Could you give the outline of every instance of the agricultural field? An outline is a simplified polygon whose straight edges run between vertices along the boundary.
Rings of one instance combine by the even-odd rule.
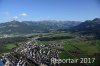
[[[13,44],[8,44],[0,45],[0,56],[1,56],[5,53],[12,51],[13,51],[12,48],[13,50],[16,46],[17,48],[16,44],[15,44],[11,43]]]
[[[89,63],[86,64],[90,65],[97,66],[95,65],[100,63],[99,62],[100,60],[97,58],[100,58],[99,56],[100,54],[100,40],[98,39],[96,39],[90,36],[85,36],[87,37],[84,36],[80,37],[82,36],[78,36],[77,34],[65,33],[53,33],[49,34],[51,33],[47,34],[42,37],[44,40],[37,40],[37,44],[48,44],[52,43],[50,44],[54,43],[59,44],[59,43],[63,44],[63,48],[59,49],[60,53],[61,52],[59,56],[60,56],[61,59],[74,58],[96,58],[95,62],[91,64]],[[57,39],[51,40],[47,40],[47,38],[56,37],[63,37],[64,36],[73,37],[71,38],[58,39],[56,40]],[[46,37],[46,40],[43,38]],[[77,35],[77,37],[75,36]]]
[[[0,56],[1,56],[5,53],[10,52],[14,50],[14,48],[16,48],[18,43],[20,42],[24,42],[28,40],[27,39],[26,37],[12,37],[10,38],[0,38]]]

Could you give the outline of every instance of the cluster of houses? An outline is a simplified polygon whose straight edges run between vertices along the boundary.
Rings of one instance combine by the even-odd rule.
[[[16,47],[16,50],[12,51],[14,52],[7,53],[4,55],[2,60],[5,65],[6,66],[58,66],[58,64],[55,64],[51,63],[51,58],[54,58],[59,59],[59,53],[60,53],[57,49],[57,47],[63,47],[59,44],[55,44],[41,45],[32,44],[31,42],[27,42],[24,44],[25,43],[21,44],[20,45],[17,49]]]

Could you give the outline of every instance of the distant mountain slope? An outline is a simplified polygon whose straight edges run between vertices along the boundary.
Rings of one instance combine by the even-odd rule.
[[[27,25],[27,24],[16,21],[10,21],[12,22],[1,23],[0,26],[0,33],[28,33],[32,32],[32,27]]]
[[[23,22],[15,21],[14,19],[14,21],[3,23],[0,24],[0,33],[3,34],[16,33],[26,33],[39,32],[43,32],[54,31],[60,29],[64,29],[72,27],[77,25],[81,23],[80,22],[72,21],[52,21],[54,20],[46,21],[21,21]]]
[[[84,22],[83,22],[80,24],[74,27],[70,28],[71,31],[75,32],[79,32],[81,34],[96,35],[100,35],[100,18],[96,18],[93,20],[88,20]]]

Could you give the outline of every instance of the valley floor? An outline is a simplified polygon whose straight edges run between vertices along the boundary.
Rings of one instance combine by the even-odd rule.
[[[98,66],[100,63],[99,64],[100,60],[100,40],[98,39],[96,39],[92,36],[82,36],[78,34],[70,33],[44,33],[44,34],[42,33],[37,35],[34,37],[33,35],[30,39],[34,40],[31,42],[34,46],[34,44],[41,45],[45,45],[54,44],[58,45],[56,44],[60,45],[59,44],[63,46],[64,47],[57,48],[59,47],[55,47],[60,53],[59,52],[59,57],[62,59],[66,59],[70,58],[74,59],[75,58],[79,59],[80,58],[85,58],[89,59],[90,58],[95,58],[94,62],[92,64],[92,59],[91,59],[91,63],[87,62],[89,61],[83,63],[83,64],[78,63],[75,65],[92,66]],[[2,54],[10,51],[12,51],[12,49],[17,47],[18,45],[10,43],[10,44],[1,45],[3,46],[3,49],[0,50],[0,55],[4,55]],[[66,66],[66,65],[70,66],[68,65],[72,66],[76,64],[61,64],[61,66]],[[36,37],[37,36],[39,37]]]

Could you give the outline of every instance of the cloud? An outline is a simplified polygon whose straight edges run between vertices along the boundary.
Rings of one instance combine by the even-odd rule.
[[[18,17],[19,16],[14,16],[13,19],[17,19]]]
[[[26,16],[29,14],[25,13],[21,13],[20,15],[25,17]]]

